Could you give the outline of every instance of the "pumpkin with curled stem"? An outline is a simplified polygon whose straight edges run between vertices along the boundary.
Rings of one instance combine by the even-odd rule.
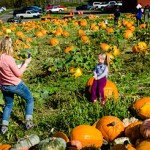
[[[111,142],[116,138],[121,136],[123,134],[124,130],[124,126],[122,121],[118,118],[114,116],[105,116],[101,118],[100,118],[96,125],[96,127],[100,132],[101,130],[101,132],[103,136],[106,141]]]
[[[66,148],[66,141],[64,139],[55,137],[52,137],[45,139],[39,142],[38,146],[38,150],[65,150]]]

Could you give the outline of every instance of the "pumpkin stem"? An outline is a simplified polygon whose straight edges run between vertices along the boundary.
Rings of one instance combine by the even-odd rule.
[[[114,121],[108,124],[106,125],[109,126],[115,126],[116,124]]]

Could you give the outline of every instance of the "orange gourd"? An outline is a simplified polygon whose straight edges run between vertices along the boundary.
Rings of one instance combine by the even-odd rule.
[[[105,140],[106,138],[106,141],[111,142],[116,138],[122,135],[124,131],[124,126],[122,121],[118,118],[114,116],[105,116],[100,119],[99,120],[96,125],[96,127],[100,132],[101,130],[101,132],[103,136]]]
[[[81,142],[83,148],[84,147],[91,147],[89,146],[101,147],[102,145],[102,143],[103,139],[102,134],[99,130],[92,126],[88,125],[80,125],[76,127],[72,129],[72,130],[70,134],[70,138],[71,142],[73,140],[77,140]]]

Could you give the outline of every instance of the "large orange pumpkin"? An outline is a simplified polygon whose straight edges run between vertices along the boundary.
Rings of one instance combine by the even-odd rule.
[[[119,95],[118,90],[116,86],[112,81],[108,80],[107,79],[106,86],[104,88],[104,95],[106,100],[112,97],[114,97],[115,100],[118,99]],[[91,77],[87,82],[86,86],[89,87],[89,91],[91,94],[91,89],[94,79],[94,77]]]
[[[143,119],[147,119],[150,118],[150,111],[149,113],[150,107],[150,97],[145,97],[143,98],[142,98],[133,103],[133,108],[136,112],[139,117]]]
[[[99,120],[96,125],[96,128],[101,131],[101,132],[103,136],[106,140],[106,141],[111,142],[116,138],[122,135],[124,131],[124,126],[122,121],[118,118],[114,116],[105,116],[100,119]]]
[[[101,147],[102,145],[102,143],[103,139],[102,134],[99,130],[92,126],[88,125],[80,125],[72,129],[71,133],[70,134],[70,140],[77,140],[81,142],[83,147],[91,147],[89,146]]]

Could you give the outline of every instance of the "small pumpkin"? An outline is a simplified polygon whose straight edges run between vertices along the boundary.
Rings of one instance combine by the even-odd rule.
[[[150,119],[145,119],[147,120],[144,120],[140,127],[140,132],[144,138],[145,139],[149,139],[150,137]]]
[[[72,76],[78,77],[82,75],[82,70],[79,68],[77,68]]]
[[[85,35],[85,31],[81,29],[79,29],[78,32],[79,36],[81,36]]]
[[[59,43],[58,39],[54,38],[51,38],[49,42],[51,44],[49,45],[55,46],[59,44]]]
[[[100,132],[101,130],[101,132],[103,136],[106,141],[111,142],[116,138],[122,135],[124,131],[124,126],[122,121],[118,118],[114,116],[105,116],[100,119],[99,120],[96,125],[96,127]]]
[[[77,140],[81,142],[83,148],[84,147],[91,147],[89,146],[101,147],[102,145],[103,139],[102,134],[99,130],[92,126],[88,125],[78,125],[80,126],[75,126],[77,127],[73,128],[70,134],[70,141],[75,140]]]
[[[133,32],[130,30],[125,30],[124,35],[123,33],[124,38],[128,39],[132,37],[133,37]]]
[[[66,148],[66,141],[64,139],[55,137],[52,137],[45,139],[39,142],[38,146],[38,150],[65,150]]]
[[[110,46],[106,43],[101,43],[100,46],[101,49],[102,47],[102,50],[107,51],[109,50]]]
[[[37,31],[36,33],[36,37],[42,37],[44,35],[41,31]]]
[[[81,37],[81,41],[84,43],[89,43],[89,37],[84,35],[82,36]]]

